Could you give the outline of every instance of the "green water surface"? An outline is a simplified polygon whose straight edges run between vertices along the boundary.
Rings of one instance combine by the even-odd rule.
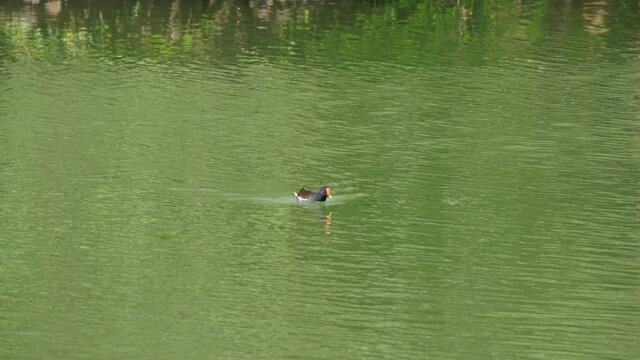
[[[640,351],[640,86],[640,13],[638,1],[307,1],[0,1],[0,359],[636,359]],[[315,190],[330,185],[333,198],[322,204],[296,204],[292,194],[302,186]]]

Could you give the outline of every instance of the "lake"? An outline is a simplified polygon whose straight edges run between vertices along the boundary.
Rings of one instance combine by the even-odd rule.
[[[444,0],[360,1],[72,1],[0,1],[0,358],[16,359],[634,359],[640,351],[640,217],[640,4],[636,1],[448,1]],[[295,203],[293,193],[303,187],[315,191],[329,185],[333,196],[324,203]]]

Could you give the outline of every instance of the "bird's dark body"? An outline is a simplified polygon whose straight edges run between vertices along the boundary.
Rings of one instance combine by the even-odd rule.
[[[317,192],[318,193],[306,190],[303,186],[297,193],[294,193],[296,202],[303,202],[322,201],[326,201],[326,197],[331,197],[330,192],[330,188],[325,186],[321,189]]]

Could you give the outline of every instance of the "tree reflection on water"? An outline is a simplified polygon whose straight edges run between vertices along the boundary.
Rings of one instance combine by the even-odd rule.
[[[221,60],[239,57],[310,57],[324,54],[337,59],[375,59],[402,62],[407,58],[429,57],[436,52],[460,51],[460,46],[470,42],[482,42],[489,52],[519,53],[523,46],[518,39],[540,40],[569,31],[579,31],[604,40],[637,37],[637,33],[615,33],[629,31],[629,26],[617,27],[611,26],[622,22],[640,24],[638,2],[548,1],[519,2],[487,0],[369,1],[274,1],[270,0],[232,1],[169,1],[165,2],[113,0],[108,2],[27,0],[8,2],[0,6],[0,55],[43,57],[54,60],[92,56],[104,57],[137,55],[142,58],[163,59],[179,59],[185,56]]]

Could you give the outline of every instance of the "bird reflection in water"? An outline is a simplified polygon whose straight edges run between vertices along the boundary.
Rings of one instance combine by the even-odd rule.
[[[310,213],[307,214],[311,216],[305,216],[307,224],[313,228],[317,231],[323,231],[325,235],[331,235],[331,228],[332,212],[328,211],[322,206],[319,207],[314,204],[308,204],[309,206],[304,206],[303,208]],[[322,223],[323,228],[320,228]]]
[[[329,235],[330,233],[331,215],[333,213],[329,212],[330,213],[326,215],[325,230],[325,234]]]

